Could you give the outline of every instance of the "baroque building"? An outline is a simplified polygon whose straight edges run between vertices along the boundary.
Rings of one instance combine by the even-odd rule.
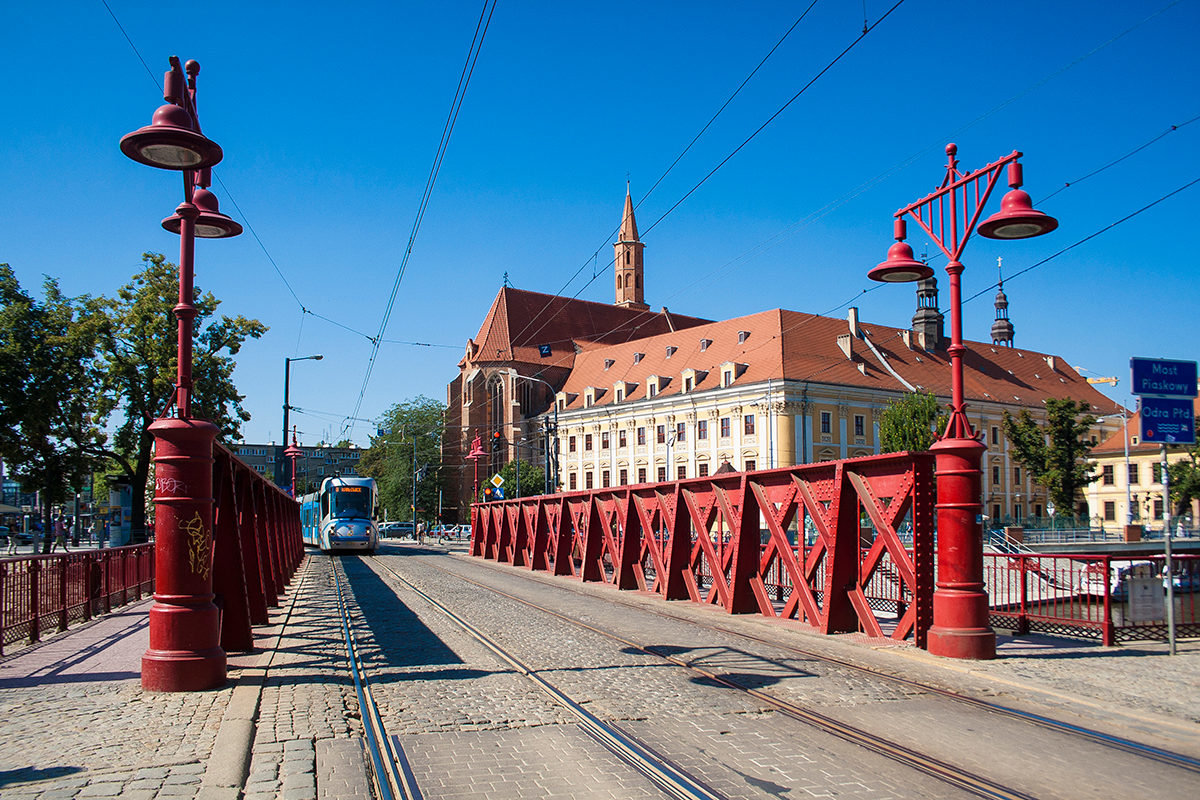
[[[465,458],[475,435],[492,445],[477,465],[480,485],[513,458],[549,465],[559,489],[567,491],[705,476],[722,469],[754,470],[879,453],[879,417],[890,401],[912,391],[930,392],[948,404],[951,389],[949,361],[934,278],[919,283],[912,328],[900,329],[861,321],[854,307],[843,320],[777,308],[718,322],[652,310],[644,301],[644,260],[628,190],[620,233],[614,245],[615,298],[612,306],[502,287],[458,366],[458,374],[448,387],[444,465],[451,467],[448,488],[460,520],[468,519],[476,466]],[[1010,321],[992,343],[966,342],[965,389],[971,421],[989,449],[983,461],[983,513],[995,519],[1043,516],[1046,497],[1014,460],[1002,431],[1003,413],[1026,409],[1044,418],[1044,399],[1072,397],[1103,415],[1116,407],[1058,356],[1013,347]],[[997,319],[1007,321],[1007,300],[997,295]]]

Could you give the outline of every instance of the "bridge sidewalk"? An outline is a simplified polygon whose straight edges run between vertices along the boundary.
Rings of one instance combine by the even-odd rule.
[[[308,563],[301,567],[279,609],[272,609],[270,625],[256,628],[257,652],[229,655],[229,681],[223,688],[205,692],[162,694],[142,691],[140,683],[141,657],[149,645],[148,614],[152,599],[131,605],[0,660],[0,796],[13,800],[88,798],[234,800],[244,795],[249,779],[259,780],[259,792],[295,800],[315,800],[319,797],[370,797],[368,780],[355,738],[324,742],[315,737],[263,744],[256,732],[261,711],[274,720],[282,703],[273,698],[270,709],[259,709],[264,694],[273,696],[271,667],[310,657],[297,655],[311,643],[284,629],[303,618]],[[319,770],[338,779],[318,792],[316,776]],[[337,640],[330,641],[329,670],[339,666]],[[288,696],[296,714],[305,713],[303,697]],[[268,785],[261,782],[265,767],[274,778]],[[251,754],[257,774],[251,774]]]

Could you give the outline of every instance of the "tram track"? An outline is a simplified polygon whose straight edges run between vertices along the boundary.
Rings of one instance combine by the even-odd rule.
[[[845,660],[812,650],[808,650],[774,640],[725,627],[705,624],[684,616],[668,613],[664,610],[624,601],[616,597],[605,597],[607,602],[709,631],[713,631],[753,643],[772,647],[799,657],[888,682],[900,687],[940,697],[947,700],[1068,736],[1091,742],[1125,753],[1151,760],[1195,774],[1200,774],[1200,759],[1041,715],[968,695]],[[525,604],[538,607],[525,600],[436,565],[430,566],[472,584]],[[589,593],[578,591],[566,583],[556,583],[556,587],[581,597],[592,597]],[[586,625],[548,609],[541,609],[578,625]],[[505,571],[483,561],[486,568],[501,574]],[[669,660],[674,659],[665,654],[658,654]]]
[[[687,671],[709,682],[737,692],[764,704],[788,718],[909,767],[974,796],[999,800],[1033,800],[1033,796],[877,735],[794,704],[752,687],[748,687],[720,673],[698,667],[652,646],[646,646],[614,633],[575,619],[538,604],[472,580],[453,571],[441,568],[426,561],[423,565],[544,613]],[[550,684],[489,637],[377,558],[371,568],[383,570],[434,607],[519,671],[545,688]],[[671,796],[692,798],[717,795],[681,794],[671,781],[661,782],[647,772],[643,772]],[[565,701],[602,726],[613,730],[567,697]],[[637,761],[646,758],[640,753],[631,760],[623,755],[621,759],[638,767]],[[560,689],[547,690],[554,696],[565,695]],[[608,747],[610,742],[594,736],[602,744]],[[633,740],[618,731],[625,740]],[[647,747],[641,746],[644,751],[653,754]]]

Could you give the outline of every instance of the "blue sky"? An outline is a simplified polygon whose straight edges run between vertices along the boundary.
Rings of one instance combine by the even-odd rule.
[[[259,235],[197,243],[196,282],[223,300],[222,311],[260,318],[271,331],[241,351],[236,379],[253,418],[243,431],[248,442],[279,439],[284,357],[323,353],[325,360],[293,365],[291,391],[304,443],[337,436],[358,399],[371,349],[367,338],[314,316],[374,335],[405,248],[483,2],[326,4],[299,2],[173,4],[107,0],[124,33],[100,0],[60,4],[5,4],[0,13],[4,145],[0,152],[0,256],[31,290],[49,273],[70,293],[111,293],[138,270],[143,250],[178,258],[178,239],[158,226],[182,199],[179,176],[130,162],[116,147],[121,135],[147,124],[160,98],[148,70],[159,79],[171,54],[200,61],[200,110],[205,132],[225,149],[216,190],[223,209]],[[684,314],[721,319],[778,307],[842,317],[853,303],[867,322],[906,326],[916,306],[912,286],[875,286],[865,273],[886,255],[893,211],[933,191],[944,175],[945,143],[956,141],[962,168],[973,169],[1021,149],[1028,189],[1041,209],[1061,220],[1055,234],[1019,243],[973,238],[965,253],[964,293],[966,338],[988,338],[998,255],[1011,276],[1200,178],[1200,49],[1200,2],[904,2],[677,208],[649,229],[709,172],[862,34],[865,3],[821,0],[637,211],[646,249],[646,301]],[[608,268],[627,178],[637,202],[808,6],[808,2],[568,3],[500,1],[492,20],[400,289],[386,338],[441,346],[384,343],[358,416],[369,418],[419,393],[445,400],[445,386],[507,272],[515,287],[612,302]],[[1127,399],[1129,356],[1196,359],[1200,292],[1192,213],[1200,197],[1198,183],[1005,284],[1018,346],[1061,355],[1091,375],[1123,378],[1112,397]],[[867,0],[865,15],[874,24],[894,3]],[[912,225],[909,240],[919,255],[926,243]],[[365,445],[371,426],[358,424],[353,439]]]

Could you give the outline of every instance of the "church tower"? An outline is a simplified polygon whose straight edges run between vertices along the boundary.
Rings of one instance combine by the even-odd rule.
[[[1013,347],[1014,327],[1008,316],[1008,301],[1003,289],[1002,270],[998,286],[999,290],[995,298],[996,318],[991,327],[991,332],[994,345],[1003,345]],[[998,258],[998,269],[1002,260]]]
[[[615,305],[641,310],[650,308],[644,302],[643,263],[643,243],[639,241],[638,234],[630,192],[627,183],[627,194],[625,200],[623,218],[617,242],[614,245],[614,265],[616,285],[615,298]]]
[[[923,349],[930,351],[937,349],[944,338],[944,317],[939,310],[937,281],[935,277],[931,276],[918,282],[917,287],[918,308],[912,319],[912,329]]]

